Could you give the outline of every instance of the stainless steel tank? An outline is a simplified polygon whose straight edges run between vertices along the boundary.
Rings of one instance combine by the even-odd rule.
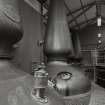
[[[49,13],[48,21],[45,35],[45,39],[44,52],[47,57],[47,70],[49,74],[49,78],[51,83],[52,88],[54,88],[58,93],[62,100],[63,99],[65,101],[66,105],[88,105],[89,103],[91,92],[91,83],[89,79],[84,75],[79,67],[75,65],[69,64],[67,63],[68,57],[71,53],[73,56],[73,48],[71,34],[70,34],[67,22],[65,11],[64,0],[50,0]]]
[[[62,100],[58,98],[57,93],[56,91],[48,86],[47,85],[47,77],[46,73],[43,73],[37,72],[37,75],[34,77],[22,71],[14,66],[11,61],[12,58],[11,54],[12,46],[21,39],[22,35],[21,21],[18,8],[18,1],[20,0],[0,0],[0,105],[44,105],[63,105],[63,104]],[[42,86],[41,88],[40,90],[40,86]],[[44,81],[44,83],[41,82]]]

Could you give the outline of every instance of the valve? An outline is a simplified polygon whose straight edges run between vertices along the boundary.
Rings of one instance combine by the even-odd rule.
[[[32,97],[36,100],[40,102],[44,103],[48,102],[46,95],[45,97],[45,92],[46,88],[48,85],[48,74],[45,70],[44,71],[45,67],[44,63],[42,63],[37,67],[39,67],[37,71],[35,71],[34,76],[35,80],[34,87],[32,91]]]

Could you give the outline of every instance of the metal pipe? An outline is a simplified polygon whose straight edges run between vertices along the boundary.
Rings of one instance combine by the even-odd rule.
[[[78,61],[82,59],[81,45],[80,43],[78,31],[77,30],[73,30],[73,28],[71,31],[72,35],[72,39],[74,51],[74,59]],[[70,58],[69,57],[69,59],[70,59]]]

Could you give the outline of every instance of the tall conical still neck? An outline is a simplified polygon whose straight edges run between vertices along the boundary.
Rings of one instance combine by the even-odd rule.
[[[49,13],[48,17],[48,21],[45,35],[45,43],[44,50],[45,54],[49,60],[65,60],[67,56],[71,53],[72,53],[72,45],[71,36],[69,30],[69,28],[67,22],[65,10],[64,0],[50,0]]]

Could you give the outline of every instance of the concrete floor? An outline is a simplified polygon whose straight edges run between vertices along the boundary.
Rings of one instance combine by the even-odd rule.
[[[93,83],[91,84],[93,84],[92,87],[92,94],[91,98],[90,103],[89,105],[105,105],[105,89],[101,87],[100,86]]]

